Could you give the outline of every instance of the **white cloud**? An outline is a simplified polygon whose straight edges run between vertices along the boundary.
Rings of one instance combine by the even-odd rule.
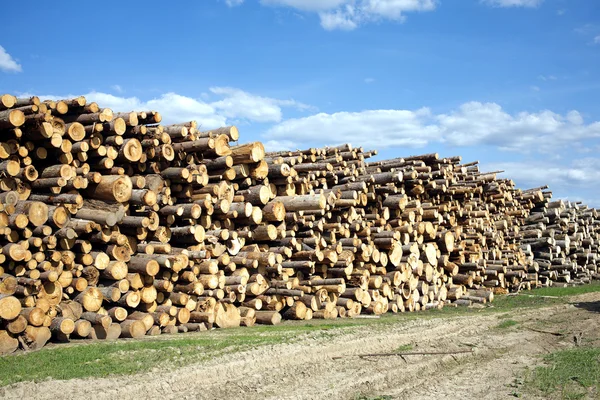
[[[366,0],[363,7],[366,12],[383,17],[386,17],[396,19],[401,18],[403,12],[420,11],[433,11],[436,7],[437,2],[434,0]]]
[[[324,29],[329,30],[339,29],[344,30],[352,30],[365,23],[385,19],[400,22],[405,21],[405,12],[428,11],[432,11],[436,8],[437,0],[261,0],[261,4],[273,6],[283,6],[290,7],[307,12],[314,12],[319,14],[321,25]]]
[[[539,79],[543,81],[552,81],[557,80],[557,77],[553,75],[539,75],[538,78]]]
[[[573,201],[581,201],[591,206],[600,206],[600,198],[592,192],[597,188],[590,186],[590,182],[594,182],[600,179],[600,158],[590,158],[576,159],[569,164],[562,165],[555,162],[541,161],[526,161],[491,163],[483,163],[479,169],[483,171],[504,171],[501,177],[511,178],[521,188],[530,188],[548,185],[557,198],[567,198]],[[580,193],[585,193],[591,197],[587,198],[572,195],[574,190]]]
[[[163,94],[160,98],[148,101],[145,105],[151,110],[156,110],[160,112],[163,118],[166,123],[171,123],[195,120],[203,127],[208,128],[212,128],[226,125],[226,117],[218,112],[215,107],[200,100],[185,96],[179,95],[175,93]]]
[[[583,124],[583,119],[577,111],[573,111],[564,116],[548,110],[543,110],[536,113],[522,112],[512,115],[503,110],[498,104],[488,103],[470,102],[462,105],[459,109],[450,113],[438,115],[436,118],[442,130],[443,141],[453,145],[466,146],[486,144],[500,147],[501,149],[524,152],[548,152],[568,143],[578,142],[583,139],[595,137],[600,137],[600,122],[595,122],[587,125]]]
[[[276,6],[286,6],[298,9],[304,11],[324,11],[334,9],[345,4],[351,3],[347,0],[260,0],[261,4],[265,5]]]
[[[575,32],[583,36],[587,37],[589,41],[588,44],[596,45],[600,43],[600,25],[588,23],[586,24],[574,29],[574,33]]]
[[[236,88],[226,87],[213,87],[209,90],[214,94],[222,96],[222,100],[211,103],[220,113],[226,117],[233,118],[242,118],[258,122],[279,122],[282,118],[282,107],[291,107],[302,110],[310,109],[310,106],[291,100],[282,100],[254,95]]]
[[[307,117],[287,120],[266,131],[265,137],[273,140],[295,138],[299,141],[306,143],[323,143],[324,139],[334,144],[349,142],[359,145],[372,146],[392,146],[423,147],[431,141],[435,141],[440,132],[439,126],[427,124],[432,119],[431,110],[424,108],[416,111],[404,110],[373,110],[358,112],[342,112],[331,114],[321,113]]]
[[[125,112],[135,110],[148,110],[145,103],[140,100],[136,97],[121,97],[106,93],[93,91],[84,95],[88,101],[93,101],[98,103],[102,107],[110,108],[116,111]],[[75,97],[73,96],[39,96],[42,98],[54,98],[52,99]]]
[[[588,177],[595,176],[600,177],[600,173],[576,167],[565,167],[552,163],[542,161],[520,162],[508,162],[484,164],[485,170],[504,171],[503,176],[513,180],[523,187],[530,187],[546,185],[553,186],[561,186],[565,184],[572,184],[579,181],[584,181]]]
[[[373,78],[368,77],[370,78],[365,78],[364,82],[367,84],[370,84],[375,82],[375,79]]]
[[[358,17],[355,12],[354,8],[351,6],[347,6],[342,9],[340,9],[330,12],[320,13],[321,26],[327,30],[333,30],[337,29],[344,30],[352,30],[358,28]]]
[[[83,95],[88,101],[92,101],[98,103],[100,107],[111,108],[114,112],[145,111],[157,110],[163,118],[161,123],[166,124],[195,120],[204,127],[210,128],[214,128],[227,125],[227,117],[218,113],[215,107],[210,104],[200,100],[174,93],[166,93],[157,98],[147,101],[143,101],[136,97],[122,97],[107,93],[93,91]],[[77,97],[72,94],[62,95],[46,95],[34,94],[43,99],[65,99]],[[31,93],[21,93],[20,96],[25,97],[35,95]]]
[[[13,59],[11,55],[7,53],[5,49],[0,45],[0,70],[7,72],[21,72],[23,67],[19,64]]]
[[[286,140],[268,140],[270,141],[262,142],[267,152],[278,151],[291,150],[298,149],[297,145],[294,141]]]
[[[532,85],[531,87],[530,85],[531,90],[536,91],[534,92],[539,92],[541,90],[539,86]]]
[[[244,1],[245,0],[225,0],[225,2],[229,7],[233,7],[241,5]]]
[[[556,14],[559,16],[563,16],[567,11],[566,9],[560,9],[556,11]]]
[[[591,35],[592,34],[598,30],[599,26],[595,24],[588,23],[574,29],[575,32],[579,34],[587,35]]]
[[[479,0],[483,3],[491,6],[498,7],[528,7],[532,8],[537,7],[542,4],[543,0]]]
[[[433,114],[427,107],[416,110],[371,110],[356,112],[321,113],[307,117],[290,119],[274,126],[265,132],[264,137],[268,140],[275,140],[296,138],[302,148],[310,144],[322,144],[325,140],[333,144],[349,142],[353,144],[379,148],[399,146],[415,148],[423,147],[431,143],[442,143],[452,146],[466,146],[489,145],[505,150],[527,153],[536,152],[550,152],[567,144],[575,145],[585,139],[600,137],[600,122],[585,123],[580,113],[573,110],[564,116],[545,109],[536,113],[524,112],[509,114],[496,103],[469,102],[450,112],[442,114]]]
[[[148,101],[143,101],[136,97],[123,97],[107,93],[93,91],[84,95],[89,101],[95,101],[102,107],[111,108],[114,112],[143,111],[156,110],[161,113],[165,124],[195,120],[204,127],[213,128],[226,125],[232,121],[241,122],[280,122],[283,114],[282,108],[294,108],[300,110],[313,110],[311,106],[296,101],[292,99],[283,100],[255,95],[236,88],[224,87],[212,87],[209,92],[219,97],[212,102],[207,100],[211,97],[205,93],[198,98],[189,97],[170,92]],[[74,95],[37,95],[43,99],[60,99],[77,97]],[[24,92],[21,96],[32,95]]]
[[[123,93],[124,90],[123,89],[120,85],[112,85],[111,88],[115,91],[119,93]]]

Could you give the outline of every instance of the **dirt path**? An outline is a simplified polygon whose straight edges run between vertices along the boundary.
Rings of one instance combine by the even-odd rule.
[[[598,313],[570,305],[561,305],[539,310],[526,310],[509,316],[519,324],[504,329],[496,327],[503,321],[500,314],[473,315],[461,317],[410,320],[391,325],[379,324],[333,330],[324,335],[320,332],[305,334],[291,344],[267,345],[241,352],[221,356],[206,362],[171,371],[158,371],[132,376],[98,379],[22,383],[0,390],[0,399],[76,399],[83,398],[106,399],[172,399],[353,399],[363,396],[385,395],[400,399],[427,399],[436,398],[489,399],[510,398],[516,389],[511,387],[517,373],[539,362],[538,355],[573,346],[572,334],[582,332],[584,338],[599,335],[600,317]],[[441,351],[473,349],[473,353],[450,356],[409,356],[405,361],[398,356],[370,358],[346,357],[337,360],[332,357],[371,353],[393,352],[401,345],[413,345],[413,351]],[[600,292],[579,296],[579,301],[600,301]],[[563,337],[530,330],[527,327],[554,332],[567,332]]]

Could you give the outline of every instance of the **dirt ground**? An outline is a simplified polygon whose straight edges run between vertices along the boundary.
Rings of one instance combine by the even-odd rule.
[[[379,324],[332,330],[331,334],[305,333],[291,344],[267,345],[241,352],[219,356],[208,361],[176,370],[154,371],[134,376],[34,383],[20,383],[0,390],[0,399],[79,399],[83,398],[108,399],[353,399],[381,396],[396,399],[497,399],[513,397],[519,389],[514,380],[522,370],[540,363],[539,355],[575,346],[574,335],[580,336],[582,341],[597,341],[600,336],[600,293],[590,293],[572,298],[578,305],[568,304],[539,309],[528,309],[508,314],[489,313],[455,317],[412,319],[396,324]],[[473,353],[452,355],[358,358],[357,354],[393,352],[405,345],[413,346],[410,351],[448,351],[473,349]],[[516,325],[505,328],[497,326],[508,318],[517,321]],[[563,333],[559,337],[548,332]]]

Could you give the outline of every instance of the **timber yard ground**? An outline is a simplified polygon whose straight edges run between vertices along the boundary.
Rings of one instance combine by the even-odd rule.
[[[476,308],[449,308],[439,311],[386,315],[379,319],[289,321],[277,326],[261,326],[112,342],[79,343],[49,346],[39,351],[0,358],[0,398],[9,399],[149,398],[212,399],[346,399],[356,400],[466,398],[473,399],[530,398],[537,399],[600,398],[600,284],[579,287],[540,289],[511,296],[498,296],[492,304]],[[362,354],[437,352],[442,351],[456,354],[357,357]]]

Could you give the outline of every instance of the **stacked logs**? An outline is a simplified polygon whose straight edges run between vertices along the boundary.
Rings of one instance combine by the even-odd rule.
[[[492,287],[505,288],[508,281],[519,275],[518,271],[529,269],[531,263],[514,238],[509,235],[517,221],[516,217],[527,214],[529,205],[512,199],[524,197],[511,181],[498,181],[494,174],[480,174],[475,163],[460,165],[460,158],[439,159],[436,154],[377,162],[366,165],[363,160],[371,155],[347,146],[335,149],[313,150],[311,156],[301,161],[303,152],[273,154],[295,163],[290,169],[302,171],[297,175],[310,181],[310,189],[320,188],[326,191],[341,190],[341,198],[335,201],[334,213],[313,217],[309,235],[311,242],[323,233],[317,228],[322,225],[327,228],[330,242],[335,243],[337,231],[343,235],[341,242],[354,244],[349,249],[355,254],[360,252],[357,244],[384,256],[383,265],[378,265],[377,254],[374,262],[368,258],[354,261],[345,278],[347,282],[351,282],[351,276],[361,274],[372,284],[361,289],[373,291],[371,301],[379,297],[379,282],[383,282],[383,292],[398,294],[389,296],[378,309],[387,310],[388,300],[396,310],[438,307],[450,300],[485,302],[494,298],[486,288]],[[303,171],[308,169],[318,174],[312,177]],[[360,225],[353,232],[352,227],[355,221]]]
[[[280,323],[281,319],[331,318],[439,308],[445,305],[492,301],[494,293],[565,280],[566,274],[583,283],[595,273],[596,212],[582,207],[555,207],[544,188],[527,191],[517,190],[513,182],[479,171],[476,163],[461,164],[460,157],[444,158],[431,154],[367,163],[376,153],[347,145],[330,148],[266,153],[261,142],[231,145],[240,138],[235,126],[200,132],[195,122],[161,126],[161,115],[156,111],[116,113],[82,97],[50,102],[4,95],[0,99],[0,249],[0,354],[43,346],[48,340],[65,341],[75,338],[109,339],[237,326]],[[549,252],[533,241],[535,231],[556,241]],[[557,268],[567,263],[564,249],[570,247],[568,258],[582,268]]]
[[[521,246],[532,253],[538,266],[539,281],[541,285],[550,285],[555,282],[578,284],[588,283],[593,279],[599,279],[597,264],[600,223],[596,209],[589,208],[581,203],[560,200],[552,201],[552,193],[545,190],[543,199],[537,202],[525,220],[522,227],[523,235]]]

